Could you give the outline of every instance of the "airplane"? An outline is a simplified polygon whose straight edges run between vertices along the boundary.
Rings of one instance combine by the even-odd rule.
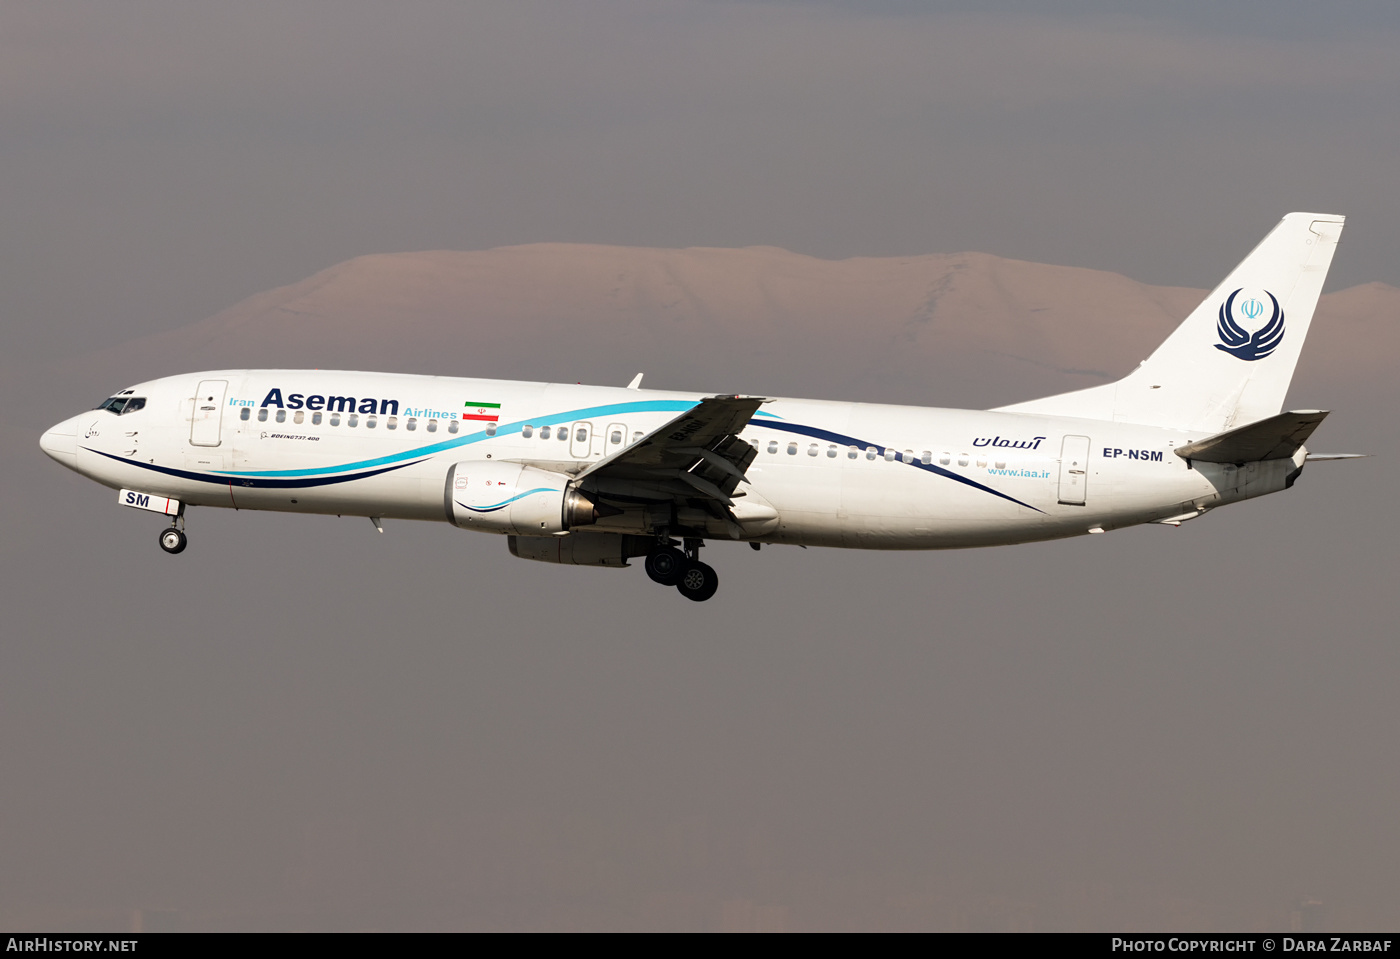
[[[640,374],[625,388],[347,371],[230,370],[166,377],[127,388],[43,433],[41,449],[61,464],[119,492],[119,504],[165,515],[159,546],[175,555],[187,547],[185,519],[188,506],[367,516],[382,533],[384,518],[437,521],[506,537],[511,554],[531,561],[619,568],[640,557],[649,578],[697,602],[717,591],[718,573],[698,555],[707,540],[891,550],[947,549],[1021,543],[1092,534],[1148,523],[1178,526],[1215,508],[1292,487],[1307,461],[1360,456],[1310,454],[1304,445],[1327,411],[1280,411],[1345,219],[1341,216],[1291,212],[1144,362],[1117,382],[986,411],[642,390]]]

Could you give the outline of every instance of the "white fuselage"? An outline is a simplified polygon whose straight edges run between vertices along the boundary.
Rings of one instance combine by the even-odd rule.
[[[698,402],[701,395],[632,389],[360,372],[288,370],[210,372],[158,379],[123,392],[146,400],[143,408],[120,415],[100,408],[72,418],[45,433],[43,448],[57,460],[106,486],[143,491],[200,506],[452,521],[443,486],[453,463],[518,462],[570,476],[663,425]],[[1209,508],[1282,489],[1295,477],[1306,456],[1243,465],[1187,463],[1173,449],[1203,433],[1027,413],[953,410],[782,398],[765,403],[740,436],[758,450],[741,488],[739,540],[878,549],[936,549],[1005,544],[1072,536],[1137,524],[1190,518]]]

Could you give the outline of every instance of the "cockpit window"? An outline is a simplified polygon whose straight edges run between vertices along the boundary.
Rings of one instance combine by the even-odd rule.
[[[94,409],[105,410],[121,415],[134,412],[144,408],[147,399],[143,397],[117,396],[105,400]]]

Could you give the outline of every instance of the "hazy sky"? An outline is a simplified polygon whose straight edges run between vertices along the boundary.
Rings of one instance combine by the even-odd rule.
[[[1333,284],[1400,279],[1391,251],[1400,243],[1400,204],[1389,184],[1400,139],[1400,15],[1389,4],[1179,4],[1150,18],[1122,14],[1110,3],[1016,4],[645,2],[573,3],[251,3],[209,8],[170,3],[7,5],[0,16],[0,163],[6,183],[0,241],[0,304],[6,352],[54,354],[76,328],[109,342],[205,317],[236,300],[361,253],[565,240],[663,246],[769,244],[828,257],[979,250],[1026,259],[1115,270],[1151,282],[1205,287],[1282,212],[1310,208],[1352,216]]]
[[[1395,579],[1399,536],[1386,472],[1398,442],[1391,383],[1312,383],[1308,401],[1351,411],[1318,432],[1321,447],[1381,453],[1375,461],[1312,467],[1294,491],[1185,525],[1002,550],[910,555],[716,547],[720,598],[696,607],[628,572],[563,569],[513,560],[498,541],[438,527],[202,511],[178,561],[155,547],[158,524],[41,456],[37,434],[129,377],[76,378],[70,357],[205,318],[239,300],[363,253],[568,241],[679,247],[773,245],[830,258],[971,250],[1120,272],[1151,283],[1211,287],[1285,211],[1310,209],[1350,216],[1328,289],[1376,280],[1399,284],[1400,10],[1393,4],[1183,3],[1144,19],[1108,3],[509,2],[505,3],[8,4],[0,8],[0,352],[7,417],[0,592],[0,924],[108,924],[138,907],[198,928],[724,928],[1271,928],[1299,896],[1321,897],[1335,927],[1395,926],[1400,853]]]

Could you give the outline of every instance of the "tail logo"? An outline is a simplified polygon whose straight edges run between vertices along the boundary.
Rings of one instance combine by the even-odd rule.
[[[1253,320],[1263,315],[1266,309],[1265,305],[1261,300],[1251,297],[1236,305],[1236,299],[1242,291],[1242,287],[1231,293],[1219,310],[1217,332],[1221,342],[1214,347],[1244,361],[1253,361],[1265,358],[1274,352],[1281,343],[1285,333],[1284,314],[1274,294],[1264,290],[1272,304],[1272,316],[1263,326],[1251,333],[1242,327],[1235,319],[1236,312],[1244,318]]]

